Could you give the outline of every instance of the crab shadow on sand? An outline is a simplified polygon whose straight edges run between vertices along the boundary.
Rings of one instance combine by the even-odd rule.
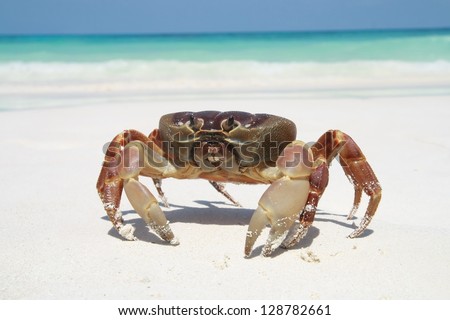
[[[211,201],[196,200],[195,203],[202,205],[202,207],[193,207],[170,204],[170,210],[165,210],[165,214],[172,225],[179,223],[190,223],[208,225],[238,225],[247,226],[255,209],[241,208],[235,207],[228,203],[219,201]],[[144,220],[140,218],[134,210],[127,210],[122,212],[125,222],[135,227],[135,236],[141,241],[170,246],[169,244],[150,231]],[[316,214],[315,221],[325,222],[329,222],[351,229],[356,229],[355,218],[347,222],[338,221],[347,215],[330,213],[319,209]],[[296,245],[288,250],[296,250],[309,247],[320,233],[319,229],[314,226],[311,226],[306,236]],[[262,244],[254,249],[249,259],[261,254],[263,246]],[[111,236],[123,240],[113,227],[107,232]],[[360,238],[363,238],[373,233],[372,229],[366,229]],[[276,257],[287,250],[276,250],[271,257]],[[105,215],[101,219],[109,221],[109,218]]]

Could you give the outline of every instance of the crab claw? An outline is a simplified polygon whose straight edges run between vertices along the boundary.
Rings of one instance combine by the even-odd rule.
[[[162,239],[173,245],[178,245],[179,241],[174,235],[167,220],[156,199],[152,194],[145,186],[135,179],[130,179],[125,182],[124,188],[130,202],[138,214],[146,221],[150,228],[154,230]]]
[[[277,167],[285,175],[271,184],[259,201],[258,206],[251,219],[246,237],[245,250],[245,255],[248,257],[251,253],[253,247],[263,228],[267,225],[271,226],[270,234],[262,251],[262,256],[269,256],[283,241],[286,237],[290,229],[298,217],[299,212],[304,208],[309,192],[309,175],[312,169],[304,159],[312,159],[312,155],[310,150],[305,148],[302,142],[296,141],[285,148],[282,154],[277,161]]]
[[[264,210],[260,205],[258,207],[252,216],[248,229],[246,237],[245,248],[245,255],[247,258],[251,254],[254,244],[264,228],[270,223],[268,216],[268,212]]]
[[[290,229],[298,217],[298,214],[304,206],[307,198],[309,187],[309,180],[296,180],[285,177],[274,182],[263,195],[250,221],[247,233],[245,247],[245,255],[248,257],[251,253],[254,244],[266,225],[271,225],[270,233],[262,252],[262,256],[268,256],[279,246],[286,237]]]

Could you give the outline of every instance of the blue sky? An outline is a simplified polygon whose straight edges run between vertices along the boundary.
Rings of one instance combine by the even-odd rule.
[[[77,34],[128,33],[174,33],[283,31],[340,30],[363,29],[416,28],[450,27],[450,0],[189,0],[0,0],[0,34]]]

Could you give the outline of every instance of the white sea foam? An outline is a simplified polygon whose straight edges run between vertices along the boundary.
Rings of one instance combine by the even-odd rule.
[[[356,61],[329,63],[307,62],[277,63],[250,61],[226,61],[204,62],[115,60],[95,63],[21,62],[0,63],[0,95],[47,93],[125,93],[130,92],[155,93],[259,92],[300,92],[347,89],[345,90],[403,88],[450,88],[450,61],[420,62],[390,61]]]

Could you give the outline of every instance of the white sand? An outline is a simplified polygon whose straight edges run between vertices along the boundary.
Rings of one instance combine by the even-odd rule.
[[[293,97],[254,97],[246,99],[178,99],[125,102],[101,101],[78,107],[0,113],[1,180],[2,226],[0,236],[0,298],[5,299],[450,299],[450,224],[448,182],[450,175],[450,96],[385,98],[297,99]],[[323,198],[313,227],[301,244],[291,250],[278,250],[272,258],[259,257],[267,232],[259,239],[253,256],[249,260],[243,257],[245,234],[249,219],[265,186],[228,185],[228,189],[245,208],[234,208],[205,181],[166,180],[163,186],[172,206],[166,213],[182,245],[170,247],[150,233],[125,199],[122,205],[126,220],[135,225],[139,242],[121,241],[106,217],[95,188],[102,159],[102,145],[123,129],[131,127],[147,133],[157,126],[160,115],[170,112],[201,109],[237,110],[272,113],[290,118],[298,124],[300,140],[313,141],[328,129],[337,128],[349,133],[365,152],[383,187],[383,198],[377,214],[364,237],[352,240],[345,238],[353,229],[345,217],[352,204],[353,191],[337,162],[332,166],[330,184]],[[358,224],[363,213],[363,206],[354,223]]]

